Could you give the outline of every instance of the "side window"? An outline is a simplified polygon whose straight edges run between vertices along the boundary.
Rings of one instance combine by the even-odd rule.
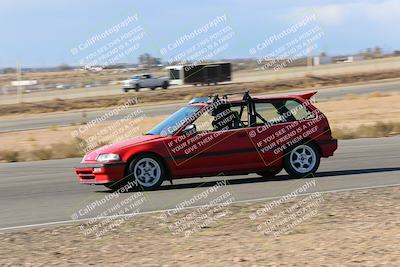
[[[256,124],[275,123],[285,122],[286,121],[284,117],[279,114],[279,112],[275,106],[271,103],[255,103],[255,108],[257,116],[256,117]]]
[[[248,126],[248,114],[247,105],[243,104],[239,105],[236,105],[231,107],[232,112],[234,113],[237,127],[234,128],[243,128]]]
[[[170,69],[170,79],[180,79],[180,73],[178,69]]]
[[[285,107],[292,113],[293,117],[297,120],[302,120],[309,119],[314,117],[314,114],[305,107],[300,103],[294,100],[286,100],[285,103]]]
[[[197,132],[202,133],[202,132],[217,131],[222,131],[234,129],[242,128],[247,126],[247,106],[240,106],[223,105],[219,106],[214,109],[205,112],[193,123],[196,127]]]

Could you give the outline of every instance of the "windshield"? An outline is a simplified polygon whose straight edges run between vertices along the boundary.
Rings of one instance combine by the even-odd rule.
[[[185,106],[180,109],[174,113],[168,118],[149,131],[147,134],[160,135],[171,135],[173,134],[184,124],[200,109],[201,109],[201,106]]]
[[[129,79],[137,80],[140,79],[140,76],[134,76]]]

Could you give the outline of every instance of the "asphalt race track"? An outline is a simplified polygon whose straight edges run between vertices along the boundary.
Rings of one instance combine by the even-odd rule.
[[[0,225],[1,231],[14,231],[26,228],[63,223],[71,221],[71,215],[94,201],[103,199],[111,193],[103,186],[79,185],[72,166],[81,159],[54,160],[33,162],[5,163],[0,164]],[[400,137],[360,139],[339,141],[339,148],[334,157],[322,160],[320,168],[316,178],[316,185],[307,191],[309,193],[319,191],[330,191],[396,185],[400,184]],[[219,188],[216,196],[212,194],[192,204],[196,206],[206,204],[215,197],[229,191],[236,201],[254,200],[285,195],[303,185],[313,178],[289,180],[287,174],[282,172],[276,178],[262,178],[256,175],[236,176],[228,177],[228,185]],[[222,177],[212,177],[175,180],[174,186],[165,181],[160,190],[143,193],[146,200],[140,208],[140,212],[155,211],[172,208],[179,203],[203,192],[223,179]],[[122,193],[116,198],[110,200],[85,218],[96,217],[104,209],[132,196],[135,192]]]
[[[5,132],[26,130],[47,128],[54,125],[61,126],[68,126],[72,124],[78,124],[82,122],[92,120],[99,116],[103,115],[106,111],[104,108],[103,110],[91,111],[86,112],[86,118],[83,120],[81,112],[65,112],[53,114],[37,114],[29,117],[25,116],[18,118],[0,118],[0,132]],[[363,85],[358,85],[344,86],[321,89],[316,96],[318,101],[325,100],[329,98],[336,98],[341,97],[347,94],[367,94],[374,91],[385,92],[400,91],[400,81],[392,81],[394,82],[375,83],[371,83]],[[149,105],[141,107],[146,116],[150,117],[174,113],[178,109],[185,103],[177,104]],[[133,111],[129,109],[121,112],[117,115],[110,118],[110,120],[117,120],[122,118]],[[303,91],[309,92],[316,89],[308,89]]]

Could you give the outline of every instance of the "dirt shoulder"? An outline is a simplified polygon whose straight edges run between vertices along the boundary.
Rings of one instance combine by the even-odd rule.
[[[160,214],[140,215],[123,222],[111,232],[98,239],[88,237],[81,233],[78,225],[63,226],[0,234],[0,266],[59,266],[82,265],[117,266],[337,266],[400,266],[399,238],[400,220],[400,187],[382,188],[345,192],[321,194],[319,205],[307,211],[312,214],[306,217],[304,212],[301,221],[287,231],[282,232],[284,225],[269,233],[260,231],[260,224],[270,221],[283,210],[287,210],[297,204],[304,203],[305,197],[298,197],[275,207],[267,214],[263,214],[254,219],[249,219],[272,202],[267,201],[243,204],[231,204],[220,210],[226,214],[187,237],[171,232],[167,221],[161,219]],[[170,218],[187,216],[193,210],[185,210]],[[292,211],[298,214],[301,206]]]

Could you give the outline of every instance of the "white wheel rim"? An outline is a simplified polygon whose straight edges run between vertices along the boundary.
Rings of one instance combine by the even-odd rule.
[[[314,167],[316,163],[316,155],[313,149],[310,147],[306,145],[300,145],[291,151],[290,157],[290,161],[291,165],[294,169],[296,171],[300,173],[306,173],[311,171]]]
[[[159,163],[155,160],[151,158],[143,158],[136,163],[133,172],[135,177],[138,184],[144,187],[150,187],[154,185],[160,180],[161,174],[161,169]]]

